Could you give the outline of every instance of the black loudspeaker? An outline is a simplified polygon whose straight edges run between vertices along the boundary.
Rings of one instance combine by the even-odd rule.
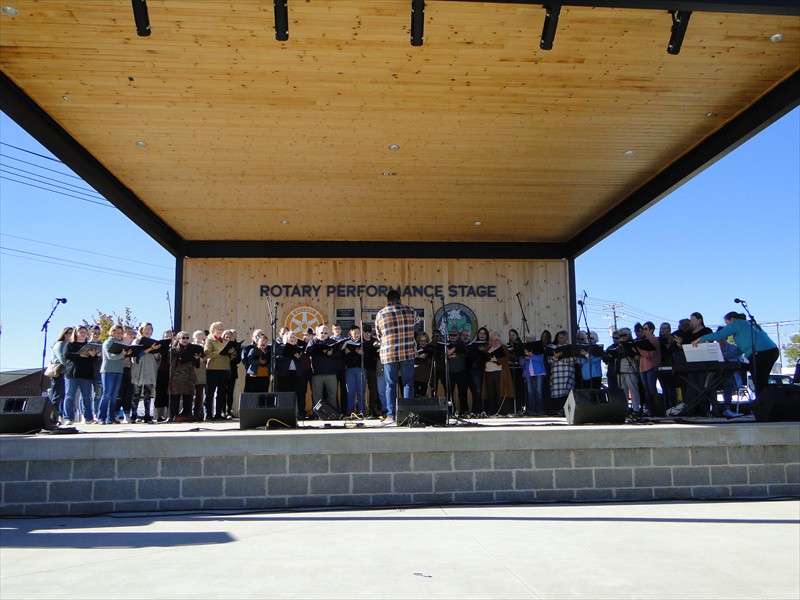
[[[49,398],[41,396],[10,397],[0,397],[0,433],[35,433],[41,430],[50,430],[57,428],[58,416],[57,410]]]
[[[612,390],[597,390],[573,389],[570,393],[564,406],[565,416],[569,424],[601,423],[620,424],[624,423],[628,412],[628,405],[625,391],[620,389]]]
[[[786,421],[800,421],[800,385],[770,384],[759,395],[758,400],[753,403],[752,411],[757,421],[765,422]]]
[[[324,399],[320,399],[313,407],[313,412],[318,416],[320,420],[327,421],[337,420],[341,418],[341,415],[338,410]]]
[[[411,399],[399,398],[398,402],[396,420],[398,426],[412,426],[420,424],[425,425],[446,426],[448,422],[448,411],[447,400],[443,398],[416,397]]]
[[[297,428],[297,415],[296,396],[294,392],[250,392],[240,394],[239,415],[240,429],[255,429],[260,427],[275,428]]]

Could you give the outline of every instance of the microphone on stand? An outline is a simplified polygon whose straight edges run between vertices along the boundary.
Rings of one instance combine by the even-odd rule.
[[[745,301],[738,298],[735,298],[734,301],[735,303],[740,304],[744,304],[745,302]]]
[[[57,302],[58,303],[62,303],[66,304],[67,303],[67,299],[65,298],[56,298]]]
[[[584,301],[582,300],[578,300],[577,304],[582,307],[584,306]]]

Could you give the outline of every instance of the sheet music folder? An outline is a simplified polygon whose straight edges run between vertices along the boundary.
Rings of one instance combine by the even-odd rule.
[[[714,341],[709,343],[700,343],[696,348],[690,344],[683,344],[682,349],[687,363],[706,362],[725,362],[718,342]]]

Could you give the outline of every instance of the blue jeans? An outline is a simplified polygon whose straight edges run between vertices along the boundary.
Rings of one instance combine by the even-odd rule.
[[[545,375],[539,376],[529,376],[525,377],[527,396],[525,412],[529,414],[542,414],[545,412],[544,405],[544,385]]]
[[[75,378],[66,378],[66,393],[62,413],[66,419],[74,421],[76,413],[76,393],[80,391],[82,411],[85,421],[89,422],[93,420],[93,381],[89,379]]]
[[[644,389],[647,396],[651,396],[657,394],[657,389],[656,384],[658,371],[657,366],[646,371],[640,372],[640,377]]]
[[[112,372],[103,372],[101,376],[103,391],[98,412],[98,421],[106,423],[110,423],[114,420],[116,416],[115,412],[117,395],[121,385],[123,374]]]
[[[356,399],[358,399],[358,412],[364,414],[365,395],[366,385],[366,372],[362,378],[361,368],[347,368],[345,374],[347,394],[347,402],[346,415],[349,416],[354,410],[356,403]]]
[[[376,371],[376,383],[378,391],[378,397],[380,405],[380,411],[385,413],[386,409],[386,394],[385,371],[382,364],[378,364]]]
[[[396,413],[395,409],[397,396],[398,378],[402,378],[404,387],[403,392],[403,398],[414,398],[414,359],[404,360],[404,361],[388,363],[384,364],[384,375],[386,386],[386,396],[384,408],[389,418],[394,418]]]

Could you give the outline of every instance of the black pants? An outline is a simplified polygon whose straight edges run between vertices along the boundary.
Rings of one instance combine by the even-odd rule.
[[[214,370],[208,369],[206,375],[205,419],[220,418],[226,400],[228,383],[230,377],[230,373],[229,369],[221,370]]]
[[[755,371],[753,377],[754,388],[756,393],[757,400],[761,391],[767,386],[772,368],[779,357],[779,351],[776,347],[771,349],[755,352],[754,359],[752,354],[749,358],[750,362],[750,371],[753,372],[753,366],[755,366]]]

